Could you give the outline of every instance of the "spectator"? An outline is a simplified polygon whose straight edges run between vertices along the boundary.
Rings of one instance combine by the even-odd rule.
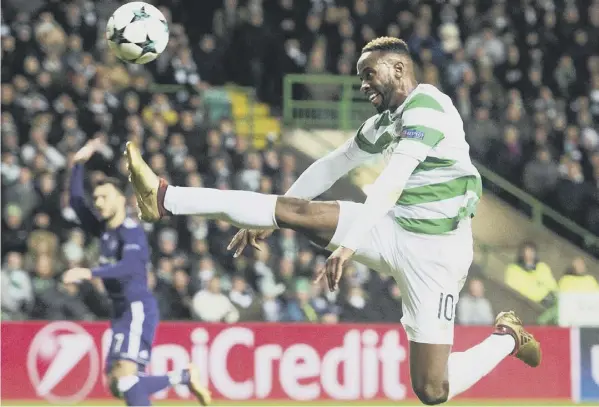
[[[30,142],[24,146],[21,153],[24,163],[30,165],[34,164],[34,160],[44,159],[48,170],[55,171],[62,169],[66,164],[65,157],[54,147],[48,144],[47,133],[41,128],[34,128],[30,134]]]
[[[505,273],[505,284],[530,300],[545,306],[551,306],[555,301],[555,292],[557,289],[557,283],[549,266],[538,258],[537,249],[536,245],[530,242],[526,242],[521,246],[519,255],[517,261],[508,266]]]
[[[64,285],[56,281],[54,274],[52,258],[45,254],[37,256],[35,267],[35,276],[33,280],[33,287],[35,295],[35,306],[32,312],[32,316],[37,319],[60,320],[92,320],[93,316],[84,303],[79,295],[79,290],[77,286],[73,284]]]
[[[229,292],[229,298],[239,311],[240,315],[240,321],[255,321],[260,320],[262,315],[261,304],[257,299],[253,290],[248,285],[244,277],[240,275],[235,275],[232,280],[232,286]]]
[[[566,169],[566,173],[558,182],[556,188],[555,200],[558,208],[569,217],[576,221],[581,222],[585,207],[588,203],[589,197],[589,193],[588,184],[585,183],[584,175],[581,167],[579,163],[571,160],[567,165]]]
[[[579,256],[572,261],[572,265],[560,279],[558,286],[560,292],[599,292],[599,284],[594,276],[588,273],[586,267],[584,260]]]
[[[361,286],[357,285],[349,289],[345,299],[341,304],[341,311],[340,320],[343,322],[359,322],[364,323],[372,321],[375,319],[375,313],[369,298],[367,298]]]
[[[535,160],[531,161],[525,166],[523,176],[523,184],[525,189],[539,199],[544,200],[553,192],[558,181],[559,172],[557,163],[552,160],[551,154],[547,148],[537,150]]]
[[[20,212],[23,217],[27,218],[38,204],[39,200],[38,195],[36,192],[32,174],[30,169],[26,167],[23,167],[20,172],[19,177],[17,182],[7,188],[4,199],[7,204],[13,204],[19,207]]]
[[[96,317],[103,319],[109,319],[112,314],[112,303],[106,292],[104,285],[101,279],[97,278],[92,279],[92,280],[84,282],[79,285],[79,296],[89,311]]]
[[[155,273],[151,272],[148,272],[148,286],[153,293],[157,301],[158,305],[159,312],[162,319],[166,319],[171,317],[172,305],[171,299],[172,289],[172,285],[169,283],[157,277]]]
[[[298,275],[295,270],[295,266],[292,260],[288,258],[282,257],[279,262],[278,268],[275,275],[276,281],[286,287],[287,292],[294,292],[294,286],[297,287],[296,282]]]
[[[27,272],[23,270],[23,261],[21,253],[11,252],[6,255],[6,263],[2,266],[1,291],[2,315],[2,320],[15,320],[26,319],[33,305],[34,301],[33,292],[30,278]]]
[[[215,276],[209,282],[206,289],[202,289],[193,296],[192,305],[192,313],[196,319],[206,322],[222,322],[233,323],[239,321],[239,312],[230,300],[221,290],[221,283],[220,278]]]
[[[84,259],[85,238],[85,234],[82,230],[77,228],[71,230],[69,238],[62,246],[62,254],[65,260],[68,269],[76,267],[81,267]]]
[[[399,323],[403,315],[402,300],[402,294],[395,280],[388,276],[383,276],[373,273],[367,285],[368,289],[368,295],[372,300],[372,305],[374,310],[377,314],[377,320]]]
[[[285,292],[285,286],[275,284],[274,280],[265,278],[260,287],[263,298],[262,303],[262,313],[264,321],[275,322],[283,320],[284,316],[284,307],[279,297],[279,296]]]
[[[491,148],[499,141],[500,136],[497,128],[490,120],[490,111],[485,107],[481,107],[476,110],[474,119],[470,121],[466,124],[466,134],[467,140],[470,146],[473,157],[485,161]]]
[[[286,320],[290,322],[318,322],[319,318],[318,314],[311,304],[311,290],[309,281],[305,279],[298,279],[295,285],[295,295],[293,299],[291,299],[287,305],[286,314]]]
[[[262,173],[261,169],[263,164],[260,157],[257,153],[253,152],[248,154],[246,159],[245,168],[239,172],[237,179],[237,189],[253,191],[258,191],[260,184]]]
[[[280,231],[280,236],[278,240],[278,247],[281,257],[287,258],[291,260],[295,260],[297,253],[299,249],[296,232],[290,229],[284,229]]]
[[[520,170],[523,163],[523,147],[519,132],[516,127],[513,126],[505,128],[502,141],[496,145],[494,153],[493,168],[495,171],[510,181],[514,182],[518,179]]]
[[[5,207],[2,228],[2,252],[3,254],[14,251],[16,252],[23,253],[26,251],[27,247],[28,232],[23,222],[22,210],[15,204],[10,204]]]
[[[502,63],[505,59],[505,45],[501,40],[497,38],[492,27],[485,27],[480,34],[471,36],[466,43],[465,47],[467,55],[471,58],[477,57],[482,59],[485,64],[498,65]],[[479,54],[481,49],[483,55]]]
[[[311,288],[311,298],[310,303],[321,319],[325,317],[325,315],[333,313],[337,313],[337,307],[335,302],[337,297],[337,293],[331,293],[325,280],[321,280],[319,284],[313,284]]]
[[[183,270],[176,270],[173,275],[172,288],[169,292],[169,304],[170,302],[168,318],[176,320],[187,320],[191,318],[190,309],[192,303],[192,299],[190,295],[190,276]]]
[[[471,279],[468,284],[468,292],[461,297],[457,305],[457,319],[461,325],[492,325],[495,317],[489,300],[485,296],[485,288],[483,282],[478,279]]]
[[[14,184],[18,179],[21,169],[18,163],[17,158],[15,155],[9,152],[4,152],[2,155],[1,170],[2,174],[1,175],[3,184],[8,185]]]

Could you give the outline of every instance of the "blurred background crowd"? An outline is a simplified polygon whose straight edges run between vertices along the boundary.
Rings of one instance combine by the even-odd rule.
[[[59,284],[60,272],[77,265],[95,266],[98,244],[84,233],[68,203],[67,187],[72,156],[91,136],[104,140],[104,149],[87,164],[88,190],[105,174],[126,179],[121,153],[127,139],[141,142],[154,170],[179,185],[243,189],[269,193],[284,193],[298,175],[294,153],[280,149],[274,136],[262,151],[254,150],[251,138],[239,136],[232,118],[212,111],[204,96],[209,89],[230,82],[256,88],[258,97],[275,111],[281,107],[282,77],[288,73],[331,73],[351,76],[362,46],[380,34],[406,38],[418,66],[421,81],[434,84],[453,97],[466,125],[466,132],[474,157],[592,232],[599,235],[599,0],[520,0],[518,8],[500,0],[395,1],[391,0],[185,0],[155,1],[172,24],[168,49],[157,61],[144,66],[123,64],[107,51],[102,37],[106,19],[121,4],[117,1],[5,0],[2,5],[2,165],[2,319],[105,319],[111,309],[100,280],[77,286]],[[208,222],[198,217],[177,217],[146,228],[154,251],[150,283],[158,298],[163,319],[192,319],[211,321],[397,322],[401,317],[401,294],[394,282],[356,263],[347,268],[341,293],[328,293],[325,287],[309,284],[314,273],[323,263],[327,254],[290,230],[278,231],[262,248],[235,259],[225,249],[236,230],[223,222]],[[505,283],[532,301],[551,305],[558,291],[599,290],[582,259],[577,258],[559,282],[553,276],[551,267],[536,255],[534,243],[525,243],[505,273]],[[458,321],[465,324],[491,324],[495,311],[485,296],[485,287],[474,271],[457,309]],[[183,85],[176,93],[156,93],[155,83]],[[128,210],[135,218],[134,197]]]

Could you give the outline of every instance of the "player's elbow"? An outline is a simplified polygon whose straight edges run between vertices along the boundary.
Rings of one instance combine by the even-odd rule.
[[[428,405],[436,405],[444,403],[448,400],[449,390],[447,381],[442,382],[430,381],[425,381],[421,383],[413,383],[413,389],[416,395],[423,404]]]

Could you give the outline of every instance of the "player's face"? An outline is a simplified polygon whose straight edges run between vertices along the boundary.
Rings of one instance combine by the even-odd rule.
[[[94,204],[98,213],[103,220],[108,220],[114,217],[118,212],[124,208],[125,200],[123,196],[113,184],[104,184],[96,187],[93,194]]]
[[[377,51],[363,53],[357,63],[357,71],[362,83],[361,87],[361,91],[367,95],[368,99],[373,105],[379,113],[389,109],[398,81],[393,63],[383,54]]]

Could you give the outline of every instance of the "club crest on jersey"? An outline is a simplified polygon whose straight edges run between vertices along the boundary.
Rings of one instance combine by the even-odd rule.
[[[411,129],[403,129],[401,133],[401,137],[407,139],[423,140],[425,135],[426,134],[422,131]]]

